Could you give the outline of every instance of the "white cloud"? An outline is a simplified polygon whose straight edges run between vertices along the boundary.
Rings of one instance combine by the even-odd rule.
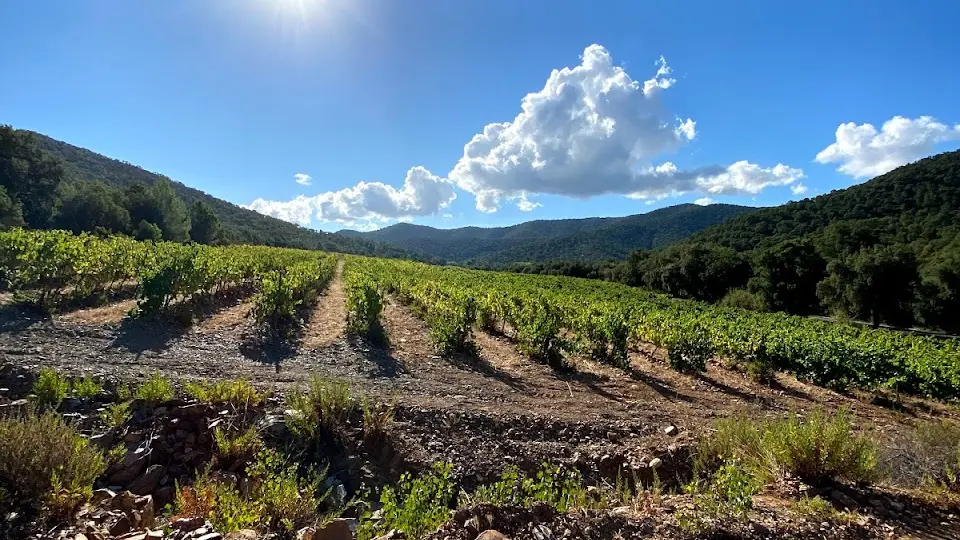
[[[522,193],[517,199],[517,205],[518,209],[524,212],[529,212],[539,207],[542,207],[542,204],[538,202],[528,200],[526,193]]]
[[[924,116],[914,119],[896,116],[883,123],[879,131],[871,124],[867,123],[858,125],[852,122],[841,124],[836,131],[836,141],[817,154],[815,160],[821,164],[840,163],[837,170],[855,178],[866,178],[880,175],[900,166],[932,154],[935,150],[935,145],[942,142],[960,139],[960,124],[951,127],[930,116]]]
[[[311,185],[312,178],[310,175],[303,173],[296,173],[294,176],[296,183],[306,186]]]
[[[795,195],[800,195],[804,194],[808,191],[808,187],[802,183],[798,183],[790,187],[792,193]]]
[[[702,206],[707,206],[715,203],[716,201],[714,199],[707,197],[702,197],[702,198],[695,199],[694,204]]]
[[[314,216],[319,220],[338,222],[350,226],[365,222],[396,220],[403,220],[419,216],[431,215],[448,206],[456,197],[452,183],[447,180],[431,174],[423,167],[414,167],[408,171],[404,184],[400,189],[378,182],[361,182],[352,187],[308,197],[301,195],[290,201],[273,201],[257,199],[247,207],[261,213],[304,225],[309,224]]]

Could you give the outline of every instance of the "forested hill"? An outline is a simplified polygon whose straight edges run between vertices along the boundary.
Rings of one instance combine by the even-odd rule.
[[[452,229],[442,229],[402,223],[371,232],[342,231],[340,234],[385,242],[402,249],[426,254],[433,257],[456,263],[495,267],[521,262],[538,262],[564,260],[594,261],[623,258],[635,249],[650,249],[668,245],[706,228],[753,209],[749,207],[719,204],[707,206],[684,204],[626,217],[549,220],[530,221],[510,227],[492,228],[471,227]]]
[[[867,235],[882,243],[910,244],[919,241],[924,243],[955,236],[960,223],[960,151],[953,151],[931,157],[906,165],[859,185],[786,205],[758,210],[732,219],[692,236],[688,241],[719,244],[742,251],[768,246],[822,232],[829,227],[839,232],[843,230],[858,236]]]
[[[189,207],[198,201],[205,203],[219,219],[225,240],[231,243],[259,244],[393,257],[410,255],[395,247],[362,238],[354,238],[309,229],[258,213],[212,196],[178,182],[172,181],[173,190]],[[86,149],[74,146],[39,133],[25,132],[32,134],[37,146],[43,151],[59,159],[62,163],[65,174],[64,182],[92,181],[101,182],[113,188],[127,188],[136,184],[152,185],[163,176],[125,162],[110,158]]]

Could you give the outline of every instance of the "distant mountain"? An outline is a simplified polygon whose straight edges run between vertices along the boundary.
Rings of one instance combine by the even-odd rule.
[[[235,243],[259,244],[391,257],[404,257],[410,255],[398,248],[368,239],[328,233],[305,228],[247,209],[174,181],[173,185],[177,194],[189,205],[199,200],[209,205],[218,217],[229,240]],[[123,187],[136,183],[152,184],[162,176],[129,163],[110,158],[86,149],[74,146],[38,133],[33,133],[39,147],[44,151],[62,160],[69,180],[96,180],[115,187]]]
[[[953,151],[926,158],[898,168],[864,183],[816,197],[776,207],[760,209],[731,219],[690,237],[687,241],[716,243],[742,251],[765,247],[782,241],[814,236],[833,229],[842,240],[870,244],[917,244],[918,254],[922,256],[955,238],[960,227],[960,151]]]
[[[624,217],[546,220],[531,221],[508,227],[491,228],[469,227],[453,229],[438,229],[426,226],[401,223],[372,232],[340,231],[340,235],[384,242],[400,249],[419,253],[454,263],[493,267],[519,262],[541,262],[573,259],[591,261],[623,258],[634,250],[662,247],[678,241],[706,228],[755,209],[749,207],[720,204],[705,206],[683,204],[646,213]]]

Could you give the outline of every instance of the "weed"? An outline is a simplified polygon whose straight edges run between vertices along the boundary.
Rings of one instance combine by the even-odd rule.
[[[259,391],[247,379],[238,379],[211,383],[206,381],[190,382],[183,382],[183,388],[186,393],[197,400],[218,405],[229,405],[236,409],[244,409],[257,406],[264,402],[268,393]]]
[[[363,427],[365,436],[370,437],[377,437],[384,434],[393,421],[394,415],[394,409],[390,404],[373,402],[365,396],[360,403],[363,415]]]
[[[523,475],[516,467],[511,466],[505,469],[499,480],[491,484],[480,487],[471,494],[461,493],[461,506],[475,506],[481,504],[490,504],[498,506],[530,506],[536,503],[543,503],[553,507],[562,513],[574,509],[585,508],[590,505],[590,499],[579,472],[575,470],[564,471],[560,466],[544,463],[534,476]],[[633,498],[629,495],[626,500]]]
[[[720,467],[705,482],[696,478],[684,489],[693,496],[695,510],[677,512],[677,522],[681,529],[693,532],[702,531],[714,522],[744,521],[753,507],[753,496],[759,491],[760,485],[755,478],[748,473],[737,460],[731,460]]]
[[[72,384],[72,393],[77,397],[83,399],[88,399],[96,397],[101,393],[102,389],[100,384],[90,376],[88,376],[74,380]]]
[[[820,497],[810,497],[804,496],[793,505],[793,511],[800,516],[815,521],[823,522],[824,521],[836,521],[840,514],[830,502]]]
[[[130,409],[131,405],[130,401],[116,402],[108,404],[101,413],[101,419],[108,428],[113,429],[121,426],[127,423],[131,417],[131,413]]]
[[[127,401],[133,399],[133,393],[129,385],[121,383],[116,386],[115,391],[115,395],[117,400],[122,401]]]
[[[229,429],[216,428],[214,432],[214,440],[218,457],[225,461],[250,460],[262,446],[263,441],[255,427],[251,426],[245,431],[241,433],[232,433]]]
[[[159,403],[173,399],[175,394],[173,383],[157,371],[155,372],[136,389],[135,396],[138,399],[150,403]]]
[[[0,419],[0,482],[9,492],[9,499],[19,501],[24,506],[42,507],[55,517],[60,518],[70,514],[91,495],[94,480],[106,470],[105,457],[88,442],[74,427],[67,424],[58,416],[52,413],[45,413],[40,415],[29,415],[25,417]]]
[[[842,410],[831,416],[817,408],[805,421],[796,415],[778,421],[759,423],[743,418],[725,419],[717,422],[714,433],[700,442],[695,468],[703,474],[720,468],[727,459],[735,459],[742,463],[753,476],[762,481],[785,476],[794,476],[812,484],[820,484],[832,480],[842,480],[865,483],[876,480],[879,475],[877,446],[868,438],[854,433],[848,414]]]
[[[357,535],[360,539],[373,538],[394,529],[402,532],[407,538],[419,538],[434,530],[447,520],[450,514],[450,505],[454,497],[454,486],[450,474],[453,466],[448,463],[435,463],[431,470],[416,478],[406,473],[402,475],[397,486],[384,488],[380,498],[383,518],[375,523],[367,514],[360,520]]]
[[[33,392],[36,396],[37,405],[41,408],[56,409],[67,395],[69,390],[69,383],[67,379],[56,371],[48,368],[41,368],[37,378],[33,386]]]
[[[911,487],[919,487],[929,491],[952,490],[960,491],[960,425],[946,420],[924,422],[917,425],[912,435],[903,448],[898,448],[896,454],[886,456],[885,465],[899,483]]]
[[[311,439],[316,436],[320,427],[332,428],[336,424],[344,421],[356,408],[356,403],[350,398],[350,386],[343,382],[314,375],[306,392],[296,391],[290,394],[288,398],[288,405],[298,413],[288,417],[287,425],[294,434],[305,439]]]

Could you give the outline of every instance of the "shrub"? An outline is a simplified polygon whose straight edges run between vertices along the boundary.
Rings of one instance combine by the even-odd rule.
[[[356,408],[356,403],[350,398],[350,386],[343,382],[325,378],[315,375],[311,379],[307,392],[295,391],[288,396],[288,404],[297,414],[288,415],[287,425],[294,434],[309,440],[317,435],[319,427],[331,428],[347,419]]]
[[[0,483],[8,492],[8,500],[17,501],[25,507],[43,507],[59,519],[68,516],[90,497],[94,480],[106,470],[104,456],[97,450],[72,426],[68,425],[58,416],[52,413],[29,415],[25,417],[0,419]]]
[[[101,413],[101,419],[108,428],[113,429],[121,426],[127,423],[131,416],[130,405],[131,407],[131,401],[125,401],[121,402],[109,403]]]
[[[42,408],[56,409],[67,395],[69,390],[69,383],[67,379],[56,371],[48,368],[41,368],[37,378],[33,386],[33,392],[36,396],[37,405]]]
[[[841,515],[830,502],[820,497],[810,497],[804,496],[793,505],[793,511],[801,517],[820,522],[827,521],[836,521]]]
[[[744,521],[753,507],[753,496],[759,492],[760,484],[737,460],[731,460],[720,466],[704,483],[696,478],[684,489],[694,497],[695,512],[680,512],[677,516],[678,524],[684,529],[698,531],[703,529],[712,522]]]
[[[743,289],[731,289],[720,302],[721,306],[741,309],[759,312],[763,312],[767,311],[767,306],[765,301],[761,295],[755,294]]]
[[[363,274],[357,273],[349,273],[346,286],[347,304],[347,330],[351,333],[368,337],[373,337],[382,332],[380,317],[383,308],[382,297],[375,281]]]
[[[407,538],[419,538],[434,530],[450,517],[450,506],[454,497],[454,485],[450,475],[453,466],[448,463],[436,463],[429,471],[416,478],[411,477],[408,473],[402,475],[397,486],[384,488],[380,498],[382,505],[382,519],[376,522],[372,520],[368,514],[361,519],[357,533],[358,538],[372,538],[386,533],[391,530],[401,531]]]
[[[925,487],[960,491],[960,425],[946,420],[921,422],[902,448],[897,448],[896,453],[885,457],[886,467],[899,483],[912,487]]]
[[[865,483],[876,480],[879,475],[877,446],[873,441],[854,432],[847,412],[842,410],[831,416],[817,408],[805,421],[796,415],[777,421],[759,423],[743,418],[725,419],[717,422],[715,431],[700,442],[696,463],[697,470],[702,473],[718,469],[729,459],[737,459],[758,479],[767,480],[788,475],[797,477],[811,484],[820,484],[832,480],[842,480]]]
[[[159,403],[173,399],[175,393],[173,383],[157,371],[155,372],[136,389],[135,396],[137,399],[150,403]]]
[[[472,494],[461,494],[461,505],[472,506],[480,504],[490,504],[500,506],[531,506],[537,503],[544,503],[562,512],[588,507],[589,498],[579,471],[573,469],[564,471],[560,466],[544,463],[534,476],[526,476],[514,466],[508,466],[497,482],[480,487]]]
[[[264,402],[268,393],[259,391],[247,379],[213,382],[204,381],[192,382],[183,382],[183,388],[186,393],[197,400],[218,405],[229,405],[236,409],[243,409],[257,406]]]
[[[72,381],[72,393],[79,398],[87,399],[95,397],[100,394],[102,389],[100,384],[90,376],[86,376],[86,377]]]
[[[473,326],[476,321],[477,313],[476,301],[471,297],[459,297],[445,294],[446,298],[438,299],[436,304],[429,307],[427,314],[431,340],[439,353],[444,355],[467,350]]]
[[[253,457],[262,446],[262,440],[258,432],[255,427],[251,426],[245,431],[239,433],[233,432],[227,429],[216,428],[214,432],[214,440],[218,457],[226,461],[248,460]]]
[[[661,343],[667,348],[669,366],[675,370],[686,373],[705,372],[707,361],[714,355],[714,347],[707,328],[698,323],[689,323],[666,329]]]
[[[393,421],[394,415],[394,409],[390,404],[374,402],[365,397],[360,401],[363,417],[363,425],[364,435],[368,437],[377,437],[385,433],[387,429]]]

